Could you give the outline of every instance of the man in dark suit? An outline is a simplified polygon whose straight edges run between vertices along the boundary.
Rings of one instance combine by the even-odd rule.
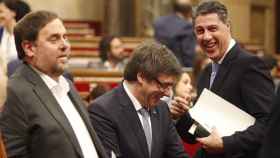
[[[184,67],[192,67],[195,54],[196,41],[191,20],[191,15],[192,11],[191,0],[173,0],[173,5],[174,13],[169,15],[160,17],[156,20],[154,24],[155,38],[156,39],[163,44],[164,44],[170,49],[171,49],[174,54]]]
[[[267,67],[262,60],[255,56],[248,53],[239,46],[231,36],[230,28],[227,10],[225,6],[219,2],[215,1],[207,1],[209,2],[204,2],[199,5],[194,16],[194,28],[198,43],[207,55],[212,60],[212,64],[208,65],[203,72],[198,82],[198,95],[200,95],[203,89],[207,88],[244,111],[256,118],[256,122],[246,130],[236,132],[230,136],[221,137],[216,129],[214,129],[209,136],[195,139],[201,143],[204,150],[203,155],[207,158],[211,157],[220,158],[255,158],[260,147],[264,136],[268,117],[271,110],[271,103],[272,101],[274,88],[271,76]],[[189,141],[191,137],[187,133],[190,126],[194,129],[194,133],[197,133],[196,129],[196,125],[191,125],[192,121],[189,115],[183,115],[182,119],[177,123],[178,130],[182,137]],[[173,114],[177,115],[181,112],[173,112]],[[177,104],[173,104],[175,107]]]
[[[89,109],[91,121],[109,154],[112,150],[117,157],[126,158],[186,158],[188,157],[184,151],[183,145],[170,117],[167,104],[159,99],[170,94],[171,89],[181,72],[181,68],[175,56],[164,46],[153,41],[147,41],[136,48],[132,57],[125,68],[124,73],[124,81],[120,86],[113,90],[98,98],[90,105]]]
[[[72,83],[65,79],[62,74],[67,66],[67,63],[70,52],[70,46],[66,38],[66,30],[62,22],[56,14],[46,11],[38,11],[29,14],[22,19],[16,26],[14,30],[16,45],[19,58],[24,62],[9,79],[8,86],[7,100],[3,110],[0,125],[6,147],[8,158],[29,158],[33,157],[48,158],[78,158],[82,157],[87,158],[107,158],[106,153],[91,124],[86,110],[79,96]]]
[[[278,86],[277,94],[273,102],[273,108],[269,122],[267,129],[266,136],[265,136],[263,144],[260,151],[259,158],[279,158],[280,156],[280,143],[279,139],[280,127],[279,120],[280,122],[280,90]]]

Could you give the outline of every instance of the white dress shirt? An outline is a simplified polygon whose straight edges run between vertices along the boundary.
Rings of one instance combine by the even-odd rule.
[[[2,52],[0,53],[5,52],[5,55],[8,62],[19,58],[17,56],[17,52],[16,48],[14,35],[10,33],[5,29],[4,28],[2,37],[1,42],[1,50]]]
[[[70,88],[69,84],[66,79],[62,76],[59,77],[59,81],[57,82],[45,74],[37,70],[40,76],[51,91],[54,96],[59,104],[70,124],[75,134],[78,141],[83,154],[84,158],[98,158],[98,155],[95,147],[91,137],[85,124],[79,113],[73,104],[71,100],[68,95]]]
[[[143,120],[142,116],[139,111],[139,110],[143,108],[143,107],[130,91],[126,82],[125,80],[123,83],[123,86],[125,91],[128,95],[133,104],[135,109],[137,112],[139,118],[141,122],[143,128],[144,128],[143,125]],[[150,133],[152,133],[152,129],[150,115],[148,119],[149,120],[149,124],[151,128],[149,129],[151,130]]]
[[[218,61],[218,64],[221,64],[225,57],[230,51],[234,46],[236,43],[236,41],[235,40],[231,38],[230,41],[229,45],[225,53],[222,58]]]

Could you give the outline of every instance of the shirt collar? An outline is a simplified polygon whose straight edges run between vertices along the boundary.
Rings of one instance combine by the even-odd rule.
[[[218,64],[221,64],[223,61],[225,57],[233,47],[236,43],[236,41],[232,38],[231,37],[229,44],[229,45],[225,53],[222,58],[218,61]]]
[[[125,80],[123,83],[123,85],[124,89],[128,96],[132,102],[136,111],[140,111],[138,110],[142,109],[142,105],[140,103],[137,99],[138,98],[135,98],[131,91],[130,91],[126,82]]]
[[[50,90],[52,90],[58,88],[65,94],[65,93],[67,94],[70,90],[70,86],[66,79],[61,75],[60,77],[59,75],[58,82],[53,79],[44,73],[35,68],[36,67],[31,66],[39,75]]]

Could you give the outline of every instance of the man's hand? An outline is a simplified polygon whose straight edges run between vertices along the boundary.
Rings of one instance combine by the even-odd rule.
[[[221,153],[225,152],[224,151],[224,148],[222,139],[218,133],[216,129],[217,128],[213,128],[213,129],[211,133],[208,137],[200,138],[195,139],[202,144],[202,148],[204,148],[207,152],[216,154]]]
[[[177,119],[186,113],[190,108],[190,104],[191,100],[190,97],[188,97],[184,98],[179,96],[176,96],[172,99],[170,108],[171,116],[173,119]]]

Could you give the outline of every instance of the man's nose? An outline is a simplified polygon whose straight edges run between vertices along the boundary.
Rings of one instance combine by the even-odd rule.
[[[212,37],[211,33],[209,31],[205,31],[203,35],[203,39],[206,40],[210,40]]]
[[[71,46],[68,40],[67,39],[63,39],[62,42],[61,46],[61,50],[64,51],[68,49],[70,49]]]
[[[171,88],[167,87],[169,88],[163,89],[163,92],[164,96],[169,96],[167,97],[171,96],[172,92],[172,88]]]
[[[192,90],[193,88],[192,84],[189,84],[189,89]]]

